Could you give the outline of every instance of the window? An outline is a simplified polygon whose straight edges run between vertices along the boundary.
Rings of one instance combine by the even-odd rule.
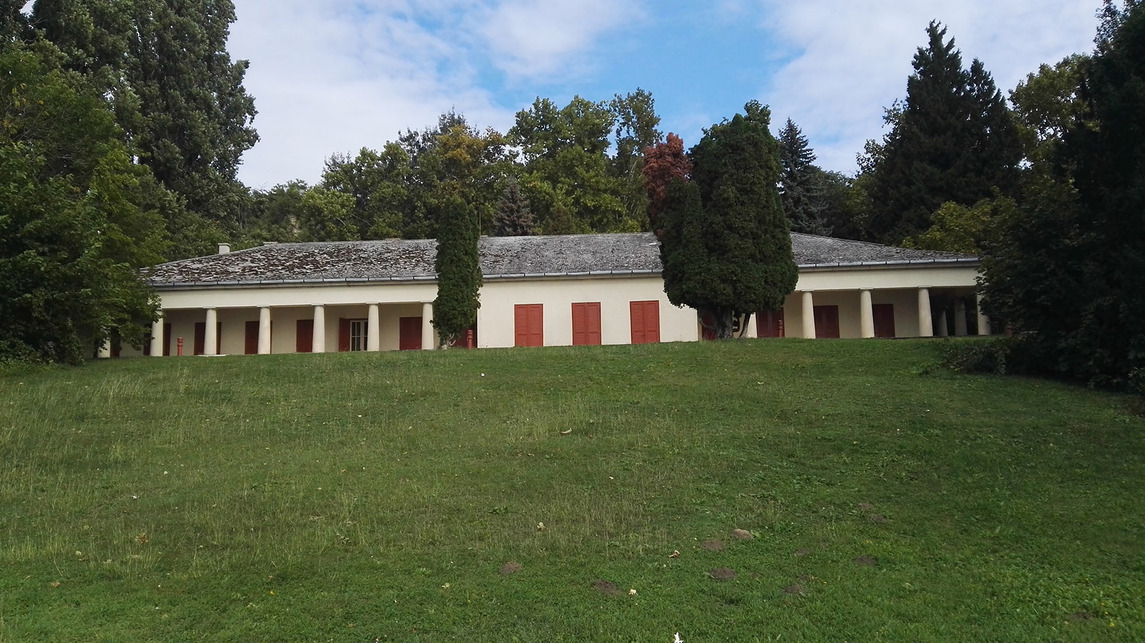
[[[600,302],[583,302],[581,303],[572,303],[572,345],[601,345],[601,325]]]
[[[515,346],[544,346],[543,331],[543,306],[539,304],[517,304],[515,308]]]
[[[368,325],[367,320],[361,319],[350,320],[350,351],[363,351],[367,350],[368,334]]]
[[[660,342],[659,311],[659,301],[632,301],[630,305],[631,327],[631,344],[656,343]]]
[[[368,327],[367,320],[363,319],[353,319],[339,318],[339,340],[338,349],[340,352],[353,351],[367,351]]]

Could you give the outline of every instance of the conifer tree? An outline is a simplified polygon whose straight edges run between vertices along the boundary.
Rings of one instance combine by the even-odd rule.
[[[908,80],[906,101],[899,112],[891,110],[888,122],[894,127],[885,140],[875,164],[870,189],[873,208],[867,230],[869,237],[894,244],[928,230],[933,212],[946,201],[968,206],[992,196],[994,188],[1009,196],[1016,187],[1021,148],[1014,123],[1004,101],[981,62],[975,59],[968,70],[963,68],[961,55],[952,40],[945,40],[946,29],[933,21],[927,29],[928,45],[918,49],[913,62],[914,72]]]
[[[438,293],[434,302],[432,323],[439,333],[441,347],[445,348],[455,344],[476,322],[482,276],[479,263],[479,227],[475,214],[463,198],[455,192],[446,194],[436,207],[435,219],[438,227],[435,266],[438,282]]]
[[[529,206],[527,201],[521,193],[515,180],[510,180],[507,185],[494,214],[494,236],[527,236],[535,234],[535,226]]]
[[[785,296],[794,290],[798,274],[792,251],[789,229],[776,186],[779,178],[778,144],[769,132],[770,112],[753,100],[745,106],[745,114],[712,126],[690,154],[694,166],[690,185],[676,179],[669,186],[661,249],[665,290],[672,304],[691,306],[713,321],[716,338],[732,338],[736,320],[746,322],[754,312],[781,308]]]
[[[815,158],[807,139],[793,121],[789,118],[777,138],[779,145],[781,170],[780,193],[784,212],[790,223],[792,231],[818,235],[830,234],[830,227],[826,221],[825,183],[822,170],[814,164]]]

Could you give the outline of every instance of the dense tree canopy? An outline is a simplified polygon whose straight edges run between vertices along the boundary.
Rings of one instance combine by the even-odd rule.
[[[745,106],[746,113],[708,128],[700,142],[689,152],[693,166],[691,182],[673,181],[668,188],[661,248],[665,289],[671,303],[693,307],[713,321],[716,338],[731,338],[736,319],[745,320],[757,311],[780,309],[786,295],[793,291],[797,278],[788,225],[776,186],[780,175],[778,144],[769,132],[770,112],[754,100]]]
[[[147,169],[133,164],[112,115],[97,90],[83,76],[59,69],[59,50],[43,42],[27,47],[12,41],[0,46],[0,147],[0,359],[30,359],[74,363],[91,356],[97,345],[110,340],[140,344],[144,327],[155,315],[156,301],[137,275],[138,268],[160,261],[167,244],[162,222],[156,212],[141,208],[154,185]]]
[[[458,193],[447,193],[435,206],[435,219],[438,223],[435,269],[438,280],[438,291],[433,310],[433,324],[439,334],[441,347],[446,347],[456,344],[468,329],[475,326],[479,306],[479,291],[482,284],[478,247],[479,227],[475,214],[468,204]]]
[[[1129,384],[1145,391],[1145,268],[1145,5],[1129,0],[1122,9],[1107,1],[1095,53],[1087,60],[1075,61],[1081,76],[1076,95],[1080,103],[1041,112],[1065,114],[1064,118],[1043,118],[1043,122],[1061,122],[1061,136],[1050,126],[1043,137],[1055,143],[1042,154],[1050,169],[1030,172],[1019,207],[996,219],[996,229],[984,245],[986,309],[1020,335],[1024,359],[1035,369],[1099,384]]]
[[[787,119],[777,138],[779,144],[781,169],[780,182],[781,203],[793,231],[808,234],[825,235],[830,233],[830,227],[826,220],[828,204],[825,198],[827,188],[824,173],[814,162],[816,157],[804,135],[791,119]]]

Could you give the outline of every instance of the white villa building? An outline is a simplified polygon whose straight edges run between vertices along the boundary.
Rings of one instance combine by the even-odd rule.
[[[393,240],[269,244],[233,252],[223,243],[218,254],[157,265],[147,275],[161,298],[161,318],[153,326],[144,354],[156,356],[433,349],[438,343],[431,322],[437,289],[434,270],[435,240]],[[673,306],[664,295],[657,240],[649,233],[483,238],[479,241],[483,279],[477,323],[470,336],[474,347],[610,344],[700,340],[704,332],[695,310]],[[918,250],[792,233],[793,250],[799,269],[798,284],[781,311],[759,311],[742,332],[749,337],[920,337],[990,333],[987,320],[976,313],[975,285],[980,265],[976,256]]]

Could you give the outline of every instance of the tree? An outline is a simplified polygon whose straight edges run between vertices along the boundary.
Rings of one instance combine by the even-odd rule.
[[[674,133],[669,133],[666,142],[653,145],[645,148],[642,172],[644,180],[644,188],[647,195],[647,215],[651,230],[655,232],[658,238],[662,237],[663,231],[662,215],[671,202],[668,197],[668,188],[675,180],[686,181],[690,180],[693,167],[691,161],[685,153],[682,139]]]
[[[622,184],[621,198],[624,204],[626,221],[638,222],[641,228],[646,229],[647,198],[644,188],[643,166],[644,162],[642,151],[663,141],[663,135],[658,128],[660,119],[655,113],[653,96],[647,91],[639,88],[623,96],[617,93],[609,106],[616,119],[614,131],[615,141],[615,155],[613,159],[613,172]]]
[[[873,208],[866,232],[873,239],[894,243],[928,230],[933,212],[945,201],[969,206],[991,195],[996,187],[1005,195],[1014,194],[1022,151],[1011,116],[1000,93],[981,62],[975,59],[968,70],[962,67],[961,54],[955,49],[953,39],[945,41],[946,29],[933,21],[928,28],[928,47],[918,49],[913,61],[914,72],[907,81],[907,97],[900,110],[888,110],[887,121],[892,127],[874,161],[870,193]]]
[[[0,48],[0,144],[0,359],[29,359],[76,364],[92,354],[96,346],[115,337],[138,346],[142,342],[144,326],[156,317],[157,300],[139,277],[138,269],[160,261],[168,243],[157,212],[142,209],[149,172],[133,163],[121,140],[122,135],[99,93],[82,76],[59,69],[60,53],[48,43],[37,43],[31,48],[9,41]]]
[[[998,230],[989,236],[983,252],[985,303],[989,314],[1008,324],[1019,335],[1022,354],[1030,368],[1099,385],[1132,386],[1145,393],[1145,260],[1145,109],[1145,5],[1128,0],[1121,9],[1106,1],[1094,55],[1081,63],[1077,95],[1083,110],[1067,119],[1061,140],[1049,152],[1049,167],[1032,173],[1025,187],[1021,206],[998,221]]]
[[[480,306],[479,293],[482,282],[478,251],[479,231],[476,216],[464,199],[455,193],[446,195],[436,206],[435,218],[438,222],[437,247],[435,266],[438,282],[438,291],[433,310],[433,324],[439,334],[441,347],[446,348],[456,343],[468,329],[476,324],[477,311]]]
[[[780,183],[780,194],[784,212],[790,222],[792,231],[818,235],[830,235],[830,228],[825,217],[826,204],[823,197],[825,189],[823,171],[814,164],[815,158],[807,139],[789,117],[778,137],[781,170]]]
[[[494,236],[527,236],[535,234],[535,228],[531,212],[527,200],[522,196],[515,180],[510,180],[498,205],[494,217]]]
[[[154,0],[111,2],[104,0],[36,0],[32,12],[32,26],[66,54],[66,68],[85,74],[113,107],[125,142],[162,185],[178,194],[192,213],[226,225],[233,225],[245,203],[245,191],[235,178],[241,155],[259,139],[251,124],[255,113],[253,99],[242,86],[248,61],[232,61],[225,48],[230,24],[236,18],[231,0],[189,0],[177,3]]]
[[[747,320],[753,312],[779,309],[796,284],[798,273],[792,252],[789,230],[776,186],[780,175],[778,144],[769,132],[770,112],[754,100],[745,106],[746,113],[712,126],[689,154],[694,166],[691,183],[676,179],[669,185],[661,246],[665,291],[673,304],[695,307],[703,317],[712,319],[716,338],[731,338],[736,319]]]
[[[623,197],[623,184],[611,169],[611,161],[606,155],[616,118],[606,103],[594,103],[576,95],[564,108],[558,108],[551,100],[538,98],[529,109],[517,112],[515,125],[507,133],[507,142],[521,150],[524,166],[519,185],[529,202],[544,234],[570,232],[617,232],[639,230],[639,222],[629,219]]]

